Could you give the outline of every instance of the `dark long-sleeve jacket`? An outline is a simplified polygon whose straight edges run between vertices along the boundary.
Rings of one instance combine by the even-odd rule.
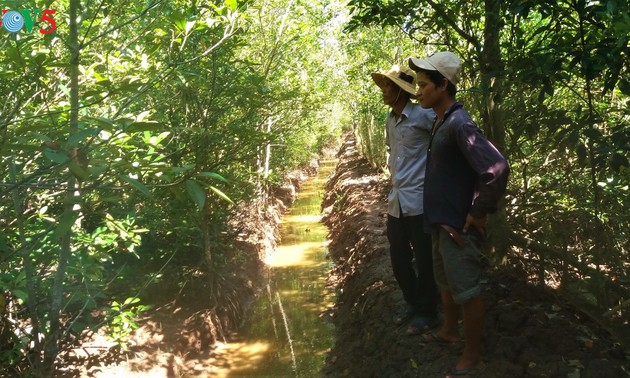
[[[460,102],[456,102],[447,111],[441,124],[435,125],[429,147],[425,182],[424,205],[426,225],[427,229],[440,224],[449,225],[460,231],[463,227],[468,213],[477,218],[496,211],[498,203],[505,190],[509,173],[509,166],[507,161],[491,142],[484,136]]]

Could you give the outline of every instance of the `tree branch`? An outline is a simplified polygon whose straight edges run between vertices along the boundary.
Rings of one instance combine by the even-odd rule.
[[[432,0],[426,0],[427,2],[443,20],[457,32],[460,36],[473,45],[475,49],[478,54],[482,51],[480,42],[475,38],[471,35],[467,33],[461,28],[457,24],[454,19],[451,18],[443,7]]]
[[[126,21],[100,34],[86,42],[81,44],[80,49],[82,49],[104,36],[122,28],[147,14],[148,12],[164,0],[156,0],[148,5],[144,10],[137,15]]]

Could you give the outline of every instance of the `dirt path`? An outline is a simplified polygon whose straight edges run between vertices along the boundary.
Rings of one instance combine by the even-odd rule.
[[[329,282],[338,288],[338,303],[332,315],[337,328],[337,340],[328,357],[323,377],[441,377],[456,361],[459,352],[457,346],[423,345],[419,337],[406,335],[405,327],[397,328],[393,323],[394,309],[403,302],[390,268],[387,239],[385,233],[387,180],[358,155],[353,140],[349,138],[339,152],[339,164],[327,187],[327,194],[324,200],[324,221],[330,229],[330,255],[337,265]],[[579,313],[557,301],[552,294],[528,284],[526,277],[520,276],[508,266],[486,269],[483,289],[488,311],[486,320],[484,345],[485,353],[482,377],[630,377],[630,356],[616,340]]]

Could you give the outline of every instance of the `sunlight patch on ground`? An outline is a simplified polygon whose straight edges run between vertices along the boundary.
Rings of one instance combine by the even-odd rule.
[[[94,377],[103,378],[125,378],[129,377],[134,378],[162,378],[168,376],[166,368],[155,366],[151,370],[147,371],[143,371],[137,372],[129,371],[129,368],[123,365],[111,368],[108,368],[106,372],[98,373],[95,374]]]
[[[215,357],[208,361],[212,367],[210,372],[213,377],[229,377],[239,376],[239,372],[250,371],[263,362],[264,357],[271,347],[268,343],[260,341],[254,341],[252,342],[243,342],[217,343],[215,353]],[[223,357],[229,355],[229,361]]]
[[[276,268],[294,266],[308,267],[317,265],[321,262],[313,256],[313,251],[317,249],[321,249],[322,242],[309,242],[286,246],[279,246],[275,252],[270,256],[266,262],[268,266]]]
[[[320,221],[321,216],[318,214],[314,215],[285,215],[281,223],[285,224],[288,223],[315,223]]]

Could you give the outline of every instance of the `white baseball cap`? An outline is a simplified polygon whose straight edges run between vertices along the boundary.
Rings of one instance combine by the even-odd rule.
[[[413,58],[409,58],[409,67],[415,71],[420,69],[439,72],[450,81],[453,85],[457,85],[460,79],[461,69],[461,62],[457,55],[451,52],[446,51],[444,52],[438,52],[425,59]]]

